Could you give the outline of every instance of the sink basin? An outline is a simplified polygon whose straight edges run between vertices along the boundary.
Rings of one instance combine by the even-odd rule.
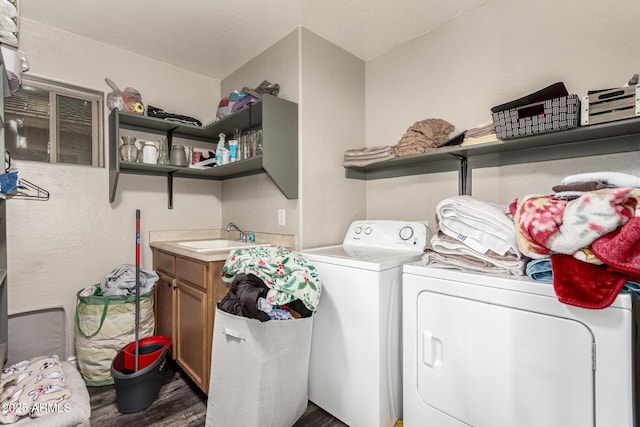
[[[218,250],[246,248],[256,246],[258,246],[254,243],[244,242],[236,240],[214,239],[212,240],[198,240],[178,242],[178,245],[199,252],[213,251]]]

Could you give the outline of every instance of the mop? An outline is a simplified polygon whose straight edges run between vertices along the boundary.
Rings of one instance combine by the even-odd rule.
[[[161,388],[166,356],[172,341],[170,337],[156,336],[139,339],[140,308],[140,212],[139,208],[136,212],[136,281],[135,304],[135,340],[118,352],[112,363],[111,370],[115,385],[118,410],[122,413],[131,413],[141,411],[152,404]],[[127,367],[127,360],[131,358],[132,350],[134,362],[133,370]],[[141,349],[144,356],[141,364],[140,357]]]
[[[135,307],[135,367],[134,372],[137,372],[139,367],[139,329],[140,295],[139,296],[140,290],[140,211],[138,208],[136,211],[136,262],[136,284]]]

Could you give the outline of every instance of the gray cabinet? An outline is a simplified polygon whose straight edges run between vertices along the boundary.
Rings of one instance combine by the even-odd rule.
[[[478,168],[574,158],[587,156],[640,151],[640,117],[624,120],[587,126],[582,126],[574,129],[464,147],[455,147],[442,149],[429,153],[400,157],[362,167],[345,167],[345,174],[347,178],[367,180],[459,170],[459,194],[471,194],[471,172],[473,168]]]
[[[168,179],[169,208],[172,207],[173,177],[222,180],[264,172],[288,199],[298,199],[298,109],[295,103],[265,94],[261,100],[214,123],[204,127],[181,124],[151,117],[125,113],[114,110],[109,115],[109,142],[110,202],[114,201],[117,188],[118,178],[120,173],[139,174],[166,175]],[[119,156],[120,134],[121,129],[156,134],[167,138],[170,146],[173,138],[182,138],[211,145],[211,151],[215,151],[219,133],[224,133],[229,137],[236,127],[244,132],[254,129],[263,129],[263,153],[259,156],[203,170],[169,165],[156,165],[122,162]]]

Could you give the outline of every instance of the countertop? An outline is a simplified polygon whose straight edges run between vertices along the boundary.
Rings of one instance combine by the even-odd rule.
[[[210,250],[203,252],[199,252],[177,244],[182,241],[219,239],[232,240],[237,240],[239,236],[238,231],[226,232],[226,230],[213,229],[211,230],[185,230],[149,231],[149,247],[177,255],[194,259],[205,262],[220,261],[226,261],[230,249]],[[281,235],[269,233],[254,232],[256,236],[256,245],[267,245],[284,246],[292,249],[295,245],[295,236],[289,235]]]

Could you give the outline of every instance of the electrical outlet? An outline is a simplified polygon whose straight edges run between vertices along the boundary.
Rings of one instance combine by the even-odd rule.
[[[285,225],[285,209],[278,209],[278,225],[283,226]]]

